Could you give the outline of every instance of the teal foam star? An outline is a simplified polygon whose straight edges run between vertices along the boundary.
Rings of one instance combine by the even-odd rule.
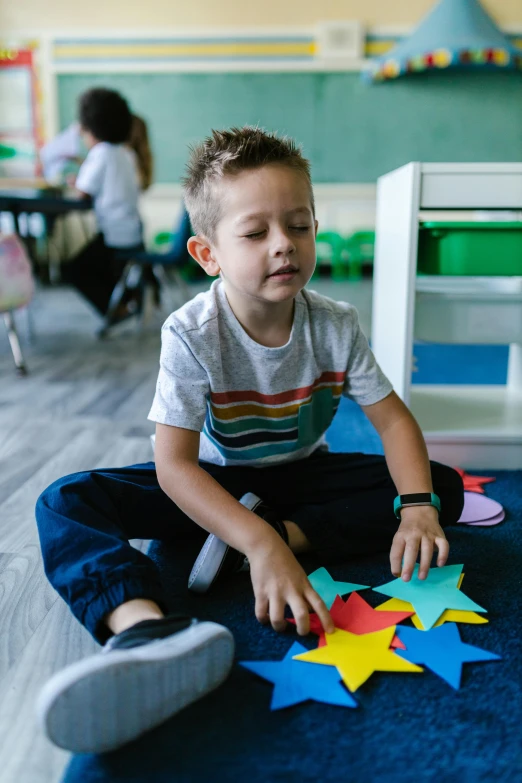
[[[411,581],[405,582],[400,578],[395,579],[390,582],[372,589],[388,596],[406,601],[412,604],[425,629],[429,630],[446,609],[486,612],[487,610],[480,606],[465,595],[457,586],[463,568],[463,564],[431,568],[425,581],[418,578],[419,564],[416,563]]]
[[[356,584],[347,582],[335,581],[325,568],[321,567],[308,576],[309,581],[314,589],[324,601],[328,609],[330,609],[337,595],[342,596],[351,592],[369,588],[369,586]]]

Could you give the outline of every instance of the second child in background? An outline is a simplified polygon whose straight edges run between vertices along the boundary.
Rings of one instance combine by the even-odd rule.
[[[130,135],[127,143],[131,150],[135,153],[136,157],[141,190],[146,191],[152,183],[153,177],[153,160],[150,146],[147,126],[144,120],[137,115],[133,115]]]
[[[103,88],[94,88],[81,95],[79,106],[79,120],[83,141],[89,152],[79,171],[75,186],[82,195],[92,197],[99,232],[64,269],[64,280],[76,287],[101,315],[105,315],[113,290],[121,275],[129,256],[142,249],[142,227],[138,206],[140,187],[136,157],[128,145],[133,118],[126,100],[117,92]],[[134,313],[139,307],[137,291],[119,307],[118,320]]]
[[[75,121],[59,133],[42,147],[39,154],[44,177],[48,183],[59,186],[64,184],[73,170],[77,173],[82,162],[83,155],[80,124]]]
[[[153,178],[153,161],[152,154],[149,142],[148,129],[144,120],[137,115],[133,114],[130,135],[127,141],[127,146],[132,150],[136,157],[137,166],[140,188],[143,193],[151,186]],[[148,284],[152,292],[154,306],[161,307],[161,297],[159,284],[152,270],[152,265],[143,265],[143,276],[142,280]]]

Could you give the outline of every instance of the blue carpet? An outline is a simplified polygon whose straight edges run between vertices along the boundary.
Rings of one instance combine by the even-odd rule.
[[[517,783],[522,780],[520,729],[522,722],[520,631],[522,492],[522,472],[486,471],[498,480],[487,487],[487,494],[503,503],[507,511],[506,521],[498,527],[475,529],[458,526],[449,531],[451,547],[450,563],[465,563],[465,593],[489,610],[489,625],[460,625],[462,640],[502,655],[503,661],[465,665],[459,692],[428,671],[421,675],[375,673],[355,695],[361,707],[351,710],[311,702],[273,713],[269,709],[272,687],[237,665],[224,686],[123,750],[101,756],[73,756],[62,783],[194,783],[199,781],[265,783],[303,782],[342,783]],[[178,551],[156,542],[149,551],[162,572],[166,592],[173,610],[184,602],[195,616],[223,623],[235,634],[238,660],[280,660],[297,637],[292,631],[282,636],[256,622],[253,611],[253,595],[247,574],[225,583],[208,597],[186,595],[186,579],[197,551]],[[357,407],[345,401],[328,436],[333,450],[376,449],[378,437]],[[391,578],[387,556],[383,554],[328,567],[334,578],[378,586]],[[362,595],[375,606],[383,602],[383,596],[368,590]],[[321,564],[309,556],[302,561],[308,573]],[[313,648],[315,636],[303,641]]]

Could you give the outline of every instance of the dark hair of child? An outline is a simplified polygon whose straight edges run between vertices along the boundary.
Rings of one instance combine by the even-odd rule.
[[[81,95],[79,102],[79,119],[81,127],[90,132],[97,140],[117,144],[126,142],[130,134],[132,123],[132,115],[127,102],[118,92],[104,88],[92,88]]]
[[[147,126],[144,120],[137,115],[133,115],[132,125],[130,135],[127,141],[128,146],[135,151],[137,159],[141,190],[145,191],[150,187],[153,177],[153,164],[152,155],[149,142]]]

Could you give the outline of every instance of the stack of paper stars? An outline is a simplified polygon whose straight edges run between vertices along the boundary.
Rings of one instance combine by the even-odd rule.
[[[431,569],[425,581],[418,579],[418,564],[410,582],[397,579],[373,589],[391,598],[374,609],[355,591],[369,588],[365,585],[334,581],[324,567],[309,575],[309,580],[329,608],[335,627],[333,634],[325,634],[316,614],[310,614],[310,631],[320,637],[317,649],[309,650],[295,641],[281,661],[247,661],[240,664],[275,685],[270,709],[278,709],[309,700],[355,708],[358,704],[352,695],[375,671],[421,673],[424,665],[456,689],[460,687],[463,663],[501,659],[498,655],[462,642],[456,623],[488,623],[487,619],[476,613],[487,611],[461,592],[463,565],[452,565]],[[415,627],[398,625],[410,617]],[[349,593],[347,602],[340,597]]]

